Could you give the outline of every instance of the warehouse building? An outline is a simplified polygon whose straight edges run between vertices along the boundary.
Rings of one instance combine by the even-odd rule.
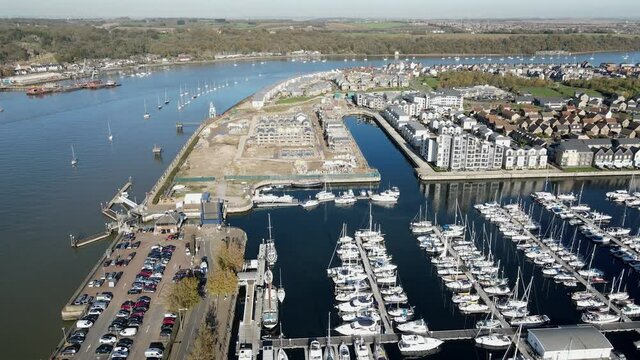
[[[568,326],[567,327],[540,329],[533,329],[529,330],[527,340],[530,345],[542,359],[565,360],[609,359],[612,351],[613,347],[604,335],[592,326]]]

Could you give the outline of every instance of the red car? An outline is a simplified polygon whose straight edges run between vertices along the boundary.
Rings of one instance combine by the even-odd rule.
[[[133,301],[127,300],[129,301],[125,301],[121,306],[122,311],[123,310],[130,311],[134,306],[135,305]]]
[[[176,321],[176,319],[175,318],[167,317],[163,319],[163,325],[174,325]]]

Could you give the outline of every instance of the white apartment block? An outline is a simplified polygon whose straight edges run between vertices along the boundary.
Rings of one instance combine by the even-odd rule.
[[[262,118],[258,120],[251,137],[255,144],[261,146],[271,145],[290,146],[301,146],[313,144],[313,129],[309,119],[305,114],[299,113],[292,117]]]
[[[547,157],[547,148],[539,147],[517,148],[513,147],[507,149],[505,152],[503,168],[507,170],[524,170],[545,169],[547,166],[548,155]]]
[[[392,105],[387,108],[383,113],[383,117],[396,129],[400,132],[403,127],[410,121],[410,117],[400,106],[396,105]]]

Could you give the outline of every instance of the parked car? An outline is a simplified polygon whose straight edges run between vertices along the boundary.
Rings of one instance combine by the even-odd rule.
[[[138,328],[136,327],[127,327],[120,331],[119,334],[121,336],[127,337],[131,336],[135,336],[137,334]]]
[[[161,358],[163,355],[164,348],[151,347],[151,344],[150,346],[147,350],[146,349],[144,354],[146,358],[154,357],[157,358]]]
[[[101,301],[110,302],[113,298],[113,293],[111,292],[101,292],[100,294],[96,295],[96,299],[97,301]]]
[[[110,333],[106,333],[108,334],[104,334],[99,340],[99,343],[102,344],[113,344],[117,342],[117,340],[118,340],[116,335]]]
[[[61,352],[62,355],[74,355],[79,352],[80,346],[81,345],[75,344],[71,344],[73,345],[66,346]]]
[[[118,347],[125,347],[130,349],[134,342],[132,339],[128,338],[123,338],[119,340],[116,345]]]
[[[83,319],[76,321],[76,327],[81,329],[90,328],[93,326],[94,322],[89,320],[81,320]]]
[[[75,344],[80,345],[85,341],[86,337],[87,336],[81,335],[83,336],[77,335],[79,336],[71,336],[67,339],[67,343],[71,344]]]
[[[112,352],[113,346],[114,345],[108,344],[102,344],[98,346],[95,351],[96,354],[109,354]]]

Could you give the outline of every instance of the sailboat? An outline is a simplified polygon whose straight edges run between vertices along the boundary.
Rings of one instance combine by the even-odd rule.
[[[144,113],[143,118],[145,119],[149,119],[150,117],[150,115],[147,110],[146,99],[144,101]]]
[[[265,282],[267,286],[263,299],[262,325],[269,330],[275,328],[278,323],[278,302],[277,297],[276,290],[272,288],[273,277],[273,273],[268,269],[265,273]]]
[[[277,290],[277,296],[279,301],[282,302],[285,298],[285,290],[283,286],[282,285],[281,274],[281,270],[279,270],[279,283],[280,287]]]
[[[323,359],[326,360],[338,360],[335,347],[331,345],[330,328],[331,330],[330,323],[330,317],[331,313],[329,311],[328,318],[327,340],[327,342],[324,353]]]
[[[71,149],[72,155],[71,164],[72,166],[76,166],[78,162],[78,159],[75,153],[73,145],[71,145]]]
[[[111,141],[113,140],[113,137],[110,126],[110,124],[108,121],[108,140]]]
[[[272,228],[270,218],[270,214],[268,214],[268,223],[269,237],[266,243],[266,259],[268,263],[269,266],[273,266],[277,260],[277,254],[274,241],[272,237]]]
[[[160,99],[158,95],[157,102],[157,106],[158,110],[162,109],[163,106],[162,105],[160,101]]]
[[[170,101],[167,96],[167,92],[165,88],[164,104],[166,104],[164,105],[169,104]]]

